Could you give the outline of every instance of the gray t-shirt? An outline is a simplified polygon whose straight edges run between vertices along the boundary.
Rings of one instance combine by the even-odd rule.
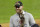
[[[31,14],[27,12],[23,11],[24,16],[25,18],[25,22],[24,27],[30,27],[35,24],[35,21],[32,15],[33,14]],[[15,15],[11,16],[10,21],[10,27],[20,27],[20,19],[18,14],[16,13]]]

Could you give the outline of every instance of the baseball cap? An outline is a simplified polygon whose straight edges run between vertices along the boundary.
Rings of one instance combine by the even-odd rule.
[[[21,1],[17,1],[19,2],[16,2],[15,7],[18,8],[23,5]]]

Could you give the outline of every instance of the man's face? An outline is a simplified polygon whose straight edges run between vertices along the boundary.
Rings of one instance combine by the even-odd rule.
[[[21,13],[23,6],[18,7],[20,8],[16,8],[16,12],[19,13]]]

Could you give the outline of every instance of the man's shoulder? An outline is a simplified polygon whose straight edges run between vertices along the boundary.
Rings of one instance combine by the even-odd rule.
[[[11,15],[13,16],[17,16],[17,13],[13,14],[15,15]]]
[[[10,17],[13,18],[17,16],[17,14],[15,14]]]
[[[28,15],[33,15],[31,13],[27,12],[25,13]]]
[[[33,17],[34,16],[30,13],[26,12],[26,13],[29,17]]]

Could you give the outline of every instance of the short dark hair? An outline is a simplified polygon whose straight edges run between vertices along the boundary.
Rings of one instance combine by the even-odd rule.
[[[19,2],[21,7],[23,5],[21,1],[18,1],[18,4]]]
[[[21,1],[19,1],[15,3],[19,3],[14,5],[16,6],[14,7],[18,8],[23,5]]]

